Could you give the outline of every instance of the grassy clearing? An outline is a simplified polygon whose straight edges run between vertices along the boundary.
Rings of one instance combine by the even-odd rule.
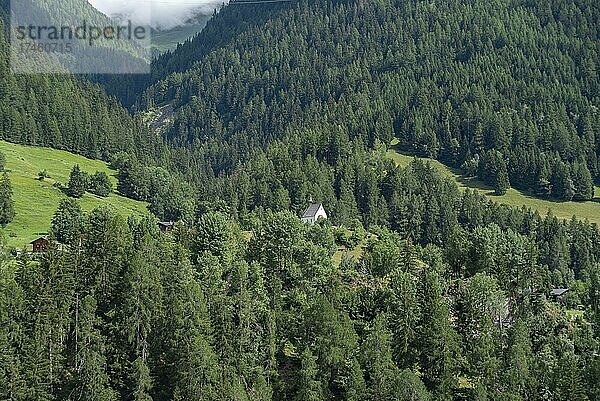
[[[362,257],[367,247],[369,240],[375,236],[368,234],[353,248],[347,248],[344,246],[338,246],[337,250],[333,256],[333,263],[335,267],[340,267],[344,254],[345,255],[352,257],[355,261],[359,261]]]
[[[479,191],[498,203],[519,207],[524,206],[536,210],[542,215],[546,215],[550,209],[556,217],[563,219],[571,219],[573,215],[582,220],[586,219],[590,222],[600,225],[600,188],[596,187],[596,196],[594,200],[587,202],[560,202],[537,198],[524,192],[511,188],[507,192],[504,196],[496,196],[492,188],[473,178],[462,175],[460,171],[449,167],[436,160],[424,158],[419,159],[430,163],[432,167],[436,168],[446,177],[455,181],[458,186],[461,190],[468,188]],[[393,146],[387,153],[388,157],[392,158],[397,164],[403,167],[407,166],[416,157],[398,152]]]
[[[572,309],[570,309],[565,311],[566,316],[571,320],[575,320],[579,318],[583,320],[585,315],[584,311]]]
[[[97,171],[104,171],[109,175],[112,185],[116,188],[117,180],[115,176],[116,172],[108,167],[104,162],[93,160],[66,152],[45,148],[17,145],[6,142],[0,140],[0,151],[6,155],[7,162],[6,168],[9,172],[12,185],[16,212],[15,219],[5,229],[9,246],[22,247],[34,239],[48,232],[51,220],[60,200],[66,196],[60,189],[53,187],[54,182],[67,183],[72,166],[78,163],[83,170],[92,174]],[[113,194],[106,198],[100,198],[87,192],[79,202],[84,211],[89,211],[101,205],[108,205],[124,216],[133,214],[140,215],[146,213],[146,204]],[[51,177],[43,181],[38,180],[38,173],[45,169]]]

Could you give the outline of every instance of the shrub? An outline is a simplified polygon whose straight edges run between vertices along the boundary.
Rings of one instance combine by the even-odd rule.
[[[38,179],[39,181],[43,181],[48,178],[50,178],[50,176],[47,171],[46,168],[38,173]]]

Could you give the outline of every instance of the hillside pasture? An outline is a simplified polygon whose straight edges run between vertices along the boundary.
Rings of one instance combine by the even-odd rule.
[[[68,181],[71,170],[75,164],[79,164],[82,170],[92,174],[97,171],[106,172],[115,191],[117,182],[116,173],[104,162],[90,159],[64,151],[45,148],[19,145],[0,141],[0,152],[5,154],[7,162],[5,168],[9,175],[13,189],[13,198],[15,205],[16,215],[13,221],[4,228],[9,246],[21,248],[37,237],[47,234],[50,227],[52,217],[61,199],[66,197],[63,191],[53,184],[58,183],[65,185]],[[82,198],[78,200],[83,210],[88,211],[102,205],[107,205],[124,216],[145,214],[148,206],[143,202],[134,201],[112,192],[107,198],[102,198],[87,192]],[[38,175],[44,169],[50,177],[43,180],[39,179]]]
[[[444,176],[454,181],[462,191],[468,188],[478,191],[496,202],[516,207],[520,207],[524,206],[538,211],[542,215],[546,215],[550,210],[557,218],[569,220],[574,215],[579,219],[588,221],[600,225],[600,188],[596,187],[595,192],[596,196],[592,201],[584,202],[562,202],[549,199],[542,199],[511,187],[504,196],[496,196],[493,189],[477,179],[463,175],[459,170],[451,168],[434,159],[424,158],[418,157],[418,159],[428,163],[439,171]],[[399,152],[393,145],[387,152],[387,156],[394,160],[397,165],[404,167],[408,166],[415,158],[415,156]]]

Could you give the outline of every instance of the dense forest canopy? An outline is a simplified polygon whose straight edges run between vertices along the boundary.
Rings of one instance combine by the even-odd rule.
[[[599,182],[600,83],[597,68],[599,60],[600,11],[597,2],[568,0],[531,2],[508,0],[487,1],[384,1],[370,2],[338,1],[301,1],[273,7],[236,5],[224,8],[198,37],[155,62],[155,79],[161,79],[146,90],[140,105],[149,108],[167,103],[174,107],[174,121],[166,136],[174,145],[219,148],[217,157],[231,162],[210,165],[216,174],[232,172],[234,161],[294,132],[310,130],[340,130],[368,146],[398,138],[402,147],[409,152],[439,159],[452,166],[461,167],[501,190],[509,185],[537,194],[565,200],[589,200],[593,181]],[[232,38],[221,33],[232,18],[243,28]]]
[[[152,77],[96,77],[101,87],[83,78],[9,75],[7,43],[0,39],[0,122],[1,139],[60,148],[109,160],[119,172],[118,192],[148,202],[152,217],[123,219],[105,206],[84,214],[75,198],[91,188],[91,179],[74,166],[65,197],[52,219],[49,250],[41,254],[0,254],[0,400],[414,400],[600,400],[600,232],[595,224],[500,205],[473,191],[462,191],[428,164],[416,160],[404,169],[387,157],[386,150],[394,138],[406,152],[433,157],[477,175],[501,193],[510,185],[542,196],[586,201],[600,176],[599,64],[600,4],[592,0],[519,1],[515,0],[420,1],[303,0],[273,5],[232,5],[222,8],[199,36],[156,60]],[[304,226],[298,217],[311,199],[324,204],[331,219]],[[10,181],[3,176],[0,201],[10,205]],[[155,220],[178,222],[171,233],[160,233]],[[132,118],[101,86],[137,113]]]
[[[448,239],[437,245],[413,245],[404,232],[373,226],[368,232],[355,222],[350,233],[325,222],[308,226],[288,212],[254,214],[244,227],[221,212],[207,209],[192,225],[179,223],[171,234],[160,233],[152,218],[126,221],[105,207],[84,215],[73,201],[62,202],[53,220],[52,236],[64,242],[33,262],[25,255],[0,269],[0,395],[9,400],[45,399],[124,400],[373,400],[546,400],[597,400],[600,395],[597,378],[600,373],[599,349],[600,235],[597,228],[577,221],[568,222],[496,205],[471,192],[459,196],[457,188],[429,167],[419,162],[395,171],[419,203],[445,192],[455,203],[457,214],[429,222],[428,230],[448,230]],[[358,259],[347,254],[335,265],[331,259],[338,246],[358,241],[365,243],[364,254]],[[557,283],[570,282],[571,293],[563,299],[551,298],[549,291]]]

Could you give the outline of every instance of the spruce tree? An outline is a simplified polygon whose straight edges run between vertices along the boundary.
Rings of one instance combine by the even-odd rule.
[[[494,186],[495,194],[499,196],[505,195],[510,186],[509,178],[507,170],[506,162],[502,158],[498,158],[498,165],[496,175],[494,182]]]
[[[549,165],[543,162],[539,168],[539,170],[535,189],[536,195],[542,197],[546,197],[552,195],[552,188],[550,180],[551,177]]]
[[[322,401],[323,399],[321,384],[317,377],[318,371],[316,360],[309,348],[307,347],[303,352],[301,356],[301,368],[299,376],[298,391],[294,399],[296,401]]]
[[[324,296],[319,295],[307,313],[306,320],[308,340],[315,343],[315,352],[320,364],[320,372],[319,376],[328,381],[325,398],[337,397],[354,400],[359,399],[366,390],[363,373],[355,355],[358,348],[358,337],[346,312],[337,310]]]
[[[583,376],[579,364],[579,360],[578,356],[574,354],[573,350],[568,346],[559,359],[555,372],[555,384],[554,399],[557,401],[587,401],[586,390],[584,386]]]
[[[432,396],[427,390],[421,379],[409,369],[404,369],[399,375],[397,379],[398,385],[397,383],[398,391],[395,395],[399,401],[429,401],[433,400]]]
[[[5,225],[11,222],[15,215],[14,202],[12,198],[13,192],[9,177],[7,172],[4,173],[0,182],[0,225]]]
[[[146,401],[151,399],[150,392],[152,385],[148,364],[150,357],[150,339],[152,335],[152,327],[159,309],[162,293],[159,281],[161,262],[156,252],[158,248],[157,244],[149,234],[144,232],[144,228],[139,228],[136,234],[142,238],[135,238],[136,249],[128,260],[124,275],[123,309],[122,326],[129,348],[128,354],[129,358],[128,380],[134,391],[134,397],[136,401]]]
[[[84,195],[87,190],[89,186],[89,177],[86,173],[81,170],[79,165],[75,165],[71,171],[69,181],[67,185],[67,194],[71,197],[76,198],[80,198]]]
[[[364,341],[361,354],[362,366],[364,370],[367,389],[368,398],[375,400],[383,400],[392,399],[400,390],[398,383],[399,370],[392,360],[391,335],[386,327],[386,319],[384,315],[380,315],[375,319],[371,331]]]
[[[500,347],[500,333],[498,327],[502,327],[505,317],[505,306],[506,298],[503,293],[499,290],[497,282],[494,278],[482,273],[478,273],[467,281],[461,289],[457,302],[458,322],[458,329],[464,341],[466,371],[473,377],[477,376],[481,377],[485,384],[491,386],[496,378],[496,374],[500,366],[500,361],[498,354]]]
[[[532,346],[526,322],[519,319],[511,330],[506,363],[502,377],[502,381],[505,387],[505,391],[515,397],[526,397],[535,391],[532,385],[534,380],[532,377],[532,367],[533,357]]]
[[[28,301],[24,310],[23,326],[24,330],[21,344],[22,356],[23,375],[27,384],[29,398],[44,400],[52,400],[56,394],[62,394],[67,388],[68,382],[63,379],[68,373],[68,368],[65,363],[71,322],[70,311],[73,305],[73,274],[63,256],[56,252],[49,251],[40,264],[29,264],[25,263],[19,267],[18,276],[18,282],[23,290],[23,295]]]
[[[572,169],[572,178],[575,191],[573,199],[577,201],[587,201],[592,199],[594,195],[594,187],[593,183],[592,176],[585,162],[580,163],[574,163]]]
[[[389,322],[393,338],[393,355],[395,363],[400,367],[408,367],[413,366],[416,361],[417,351],[415,348],[417,337],[417,323],[419,319],[419,306],[417,302],[417,291],[415,283],[415,278],[412,274],[403,272],[397,270],[390,276],[390,304],[389,309],[390,313]]]
[[[576,188],[572,179],[569,166],[561,161],[557,161],[554,166],[551,180],[553,195],[556,198],[565,201],[571,201],[575,193]]]
[[[418,324],[418,337],[417,346],[420,356],[420,364],[423,375],[423,380],[429,390],[433,392],[439,400],[449,400],[456,385],[456,373],[457,351],[456,334],[450,324],[448,303],[443,294],[443,281],[438,272],[431,267],[425,267],[422,272],[418,298],[421,311],[420,320]]]
[[[100,321],[96,315],[96,301],[92,296],[88,295],[81,300],[81,305],[76,323],[77,337],[77,352],[75,355],[75,383],[71,392],[75,399],[86,401],[109,401],[118,400],[117,393],[110,387],[105,352],[105,340],[99,330]]]
[[[75,244],[80,238],[83,228],[83,214],[77,200],[66,198],[60,201],[57,209],[52,219],[50,231],[57,241],[66,244]]]
[[[112,191],[112,185],[110,182],[108,175],[104,172],[97,172],[89,178],[90,183],[89,184],[89,188],[90,192],[98,196],[103,197],[107,197]]]
[[[226,388],[219,388],[219,363],[216,355],[211,345],[211,334],[210,321],[203,292],[198,282],[194,279],[191,265],[185,260],[181,260],[173,265],[167,275],[168,283],[165,295],[166,307],[170,312],[164,323],[165,336],[168,340],[170,351],[168,364],[173,367],[167,371],[169,381],[173,384],[173,399],[178,400],[195,401],[216,399]]]
[[[232,234],[230,224],[227,217],[223,214],[218,212],[210,212],[202,216],[196,226],[195,233],[192,245],[192,249],[195,255],[199,256],[204,252],[208,252],[215,256],[225,258],[233,250],[229,249],[231,244]]]
[[[26,401],[27,387],[23,376],[22,355],[18,347],[22,342],[21,324],[24,318],[23,314],[25,305],[22,289],[15,280],[15,269],[0,261],[0,399]]]
[[[588,293],[590,308],[590,319],[594,322],[593,327],[595,331],[596,336],[600,338],[600,264],[597,264],[592,267],[588,273],[590,285],[589,283]]]

